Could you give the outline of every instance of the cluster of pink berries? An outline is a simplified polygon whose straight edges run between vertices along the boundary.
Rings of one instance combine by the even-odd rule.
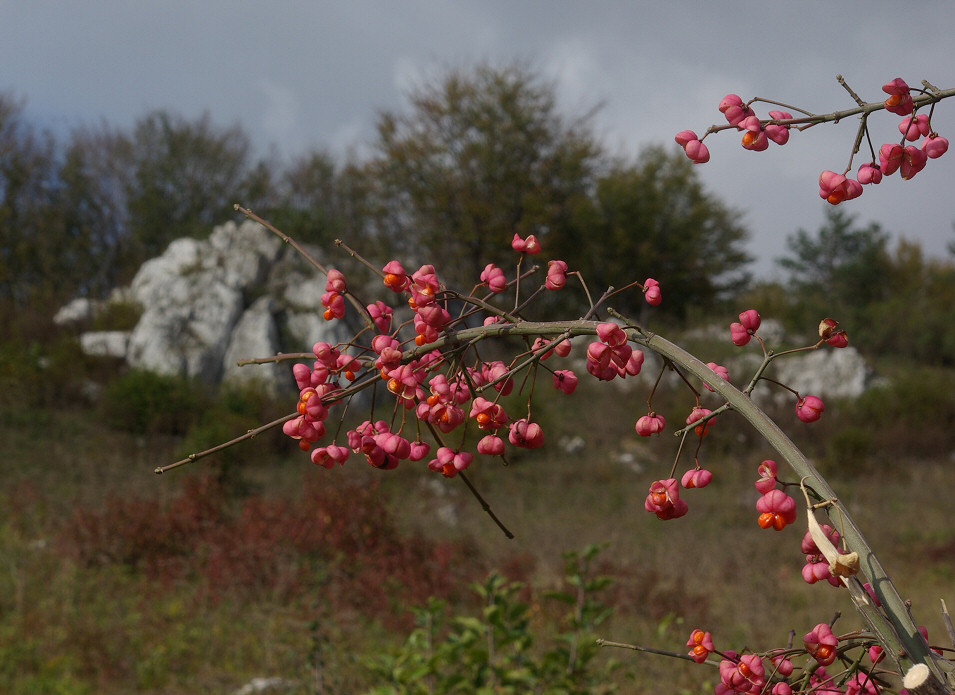
[[[730,327],[731,341],[738,346],[746,346],[754,336],[759,340],[756,334],[761,324],[761,318],[757,310],[752,309],[739,313],[739,321],[731,323]],[[798,418],[805,423],[810,423],[819,420],[825,408],[824,402],[816,396],[801,396],[797,393],[797,401],[795,411]],[[820,344],[825,343],[836,348],[843,348],[848,346],[848,338],[846,332],[838,326],[838,322],[830,318],[825,318],[819,325]]]
[[[819,195],[833,205],[861,196],[864,185],[880,183],[883,177],[899,172],[902,179],[909,180],[925,167],[927,160],[940,157],[948,150],[949,141],[932,130],[929,115],[916,113],[911,89],[902,78],[896,78],[881,87],[888,96],[883,105],[886,110],[905,117],[898,126],[903,138],[902,144],[883,144],[879,150],[878,159],[863,164],[858,168],[856,180],[832,171],[823,171],[819,178]],[[760,120],[751,107],[735,94],[728,94],[722,100],[718,106],[729,124],[743,133],[741,144],[744,149],[762,151],[768,149],[770,141],[783,145],[789,141],[790,125],[784,122],[794,119],[789,112],[773,110],[769,112],[769,119]],[[693,130],[684,130],[675,135],[675,140],[684,150],[687,157],[695,163],[706,163],[711,155],[701,139]],[[917,140],[923,138],[920,146],[903,144]]]
[[[719,103],[719,109],[724,115],[728,123],[743,133],[741,144],[744,149],[755,151],[765,151],[771,141],[783,146],[788,142],[790,133],[789,126],[773,122],[792,119],[792,115],[787,112],[774,110],[769,112],[770,120],[764,122],[757,117],[749,105],[745,104],[738,95],[729,94]],[[706,163],[710,157],[708,150],[693,130],[683,130],[675,136],[675,141],[680,144],[689,159],[696,163]]]
[[[515,447],[531,449],[544,445],[542,426],[528,418],[511,419],[500,400],[513,390],[512,366],[492,359],[469,366],[449,360],[437,348],[408,360],[400,334],[405,324],[394,327],[394,308],[380,300],[365,306],[365,319],[377,331],[365,348],[353,343],[358,356],[347,354],[323,341],[313,346],[314,364],[296,364],[292,369],[299,390],[298,415],[284,423],[283,432],[297,440],[315,464],[328,468],[343,464],[351,453],[361,454],[371,466],[381,469],[393,469],[403,460],[427,460],[432,446],[416,437],[413,441],[401,435],[404,417],[396,428],[382,420],[365,422],[346,433],[347,445],[312,446],[325,436],[328,405],[341,395],[341,379],[381,378],[401,409],[413,412],[418,422],[426,425],[439,435],[447,434],[471,421],[483,435],[474,450],[481,455],[503,456],[506,441]],[[394,293],[405,295],[412,314],[415,347],[434,342],[453,324],[447,301],[452,295],[439,280],[433,266],[424,265],[410,275],[397,260],[391,260],[381,270],[384,285]],[[631,347],[626,333],[614,323],[598,324],[597,339],[587,350],[587,370],[600,380],[639,374],[644,355]],[[333,268],[327,272],[326,291],[321,300],[326,320],[340,319],[345,316],[348,288],[343,273]],[[440,445],[427,467],[448,477],[456,476],[473,462],[473,453]],[[566,358],[571,352],[571,341],[538,337],[531,351],[542,363],[553,355]],[[555,291],[565,287],[568,270],[566,261],[549,260],[543,289]],[[480,275],[481,284],[494,294],[504,291],[509,284],[503,269],[489,263]],[[572,369],[551,369],[554,388],[566,394],[574,393],[578,380]],[[521,254],[538,254],[542,248],[534,235],[523,238],[516,234],[510,246]],[[653,306],[663,299],[658,282],[649,277],[643,285],[644,299]],[[484,324],[504,322],[503,314],[489,314]]]
[[[757,472],[759,477],[755,483],[755,488],[762,494],[756,505],[759,515],[756,521],[762,529],[773,528],[778,531],[795,522],[797,509],[795,500],[776,487],[777,483],[777,464],[771,460],[764,460],[758,467]]]
[[[882,688],[873,676],[875,665],[882,656],[880,651],[868,651],[873,665],[869,668],[860,663],[855,663],[855,672],[847,678],[844,674],[829,675],[824,668],[833,663],[840,651],[865,646],[850,640],[840,649],[839,640],[828,624],[820,623],[803,637],[803,652],[813,660],[798,673],[792,659],[799,651],[792,649],[776,649],[762,655],[754,653],[740,654],[732,650],[716,651],[711,633],[698,629],[692,631],[686,645],[690,648],[688,655],[697,663],[705,663],[710,653],[720,656],[719,667],[720,682],[713,688],[716,695],[747,694],[792,695],[795,691],[792,686],[809,686],[797,692],[825,693],[829,695],[877,695]]]
[[[624,378],[629,375],[634,376],[640,373],[644,359],[643,351],[633,349],[628,343],[627,334],[615,323],[600,323],[596,329],[599,340],[590,343],[586,352],[587,357],[586,368],[590,374],[601,380],[612,380],[618,376]]]
[[[948,149],[949,141],[932,130],[929,115],[914,113],[914,106],[910,87],[899,77],[882,86],[882,90],[890,96],[884,102],[886,110],[904,117],[897,126],[903,137],[903,143],[883,144],[878,151],[878,161],[866,162],[859,167],[856,180],[828,170],[821,173],[819,180],[819,195],[833,205],[861,196],[864,185],[881,183],[883,176],[889,176],[898,171],[903,180],[911,179],[926,166],[927,160],[941,157]],[[916,141],[923,137],[920,146],[903,144]]]
[[[747,694],[758,695],[792,695],[797,692],[816,693],[823,695],[879,695],[884,687],[883,674],[877,667],[885,656],[881,647],[858,637],[857,632],[837,637],[829,623],[819,623],[803,636],[801,649],[791,647],[774,649],[762,654],[750,652],[741,654],[732,650],[721,651],[716,649],[712,634],[699,628],[692,630],[686,644],[689,648],[688,655],[695,663],[704,664],[712,653],[718,656],[720,681],[714,688],[716,695]],[[827,673],[826,667],[832,665],[840,657],[849,668],[848,672]],[[794,662],[799,653],[810,657],[809,662],[798,669]],[[927,643],[929,634],[923,625],[917,628]]]

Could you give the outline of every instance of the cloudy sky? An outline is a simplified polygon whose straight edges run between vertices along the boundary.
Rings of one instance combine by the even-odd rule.
[[[608,150],[632,157],[648,144],[670,141],[679,129],[701,130],[723,119],[716,106],[726,93],[775,99],[819,114],[851,107],[853,102],[834,77],[840,73],[865,101],[882,100],[881,84],[898,76],[917,86],[923,78],[944,89],[955,86],[955,2],[680,2],[522,0],[353,0],[343,1],[165,0],[161,2],[0,0],[0,90],[26,99],[28,117],[62,135],[77,126],[107,122],[124,128],[151,109],[164,108],[192,118],[207,110],[222,126],[240,122],[264,154],[270,146],[289,158],[310,148],[359,152],[372,137],[376,112],[403,109],[406,90],[446,68],[521,61],[556,83],[563,110],[571,116],[603,103],[595,123]],[[851,120],[794,134],[789,145],[758,154],[741,150],[736,133],[725,132],[706,139],[713,158],[698,170],[707,186],[740,213],[753,234],[749,250],[760,259],[755,269],[761,276],[773,273],[773,259],[785,253],[785,237],[798,228],[817,229],[824,215],[816,180],[823,169],[842,171],[847,165],[858,121]],[[863,222],[875,220],[900,237],[920,241],[928,254],[944,257],[955,219],[955,150],[906,183],[896,175],[846,205]],[[899,140],[898,117],[882,112],[869,121],[875,147]],[[955,137],[955,99],[938,105],[932,123],[941,136]]]

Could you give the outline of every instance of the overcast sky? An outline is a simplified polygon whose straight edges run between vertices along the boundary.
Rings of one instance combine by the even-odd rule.
[[[879,86],[897,76],[917,86],[923,78],[943,89],[955,86],[955,2],[678,2],[515,0],[288,2],[194,0],[69,2],[0,0],[0,90],[26,99],[28,117],[62,135],[77,126],[105,122],[126,128],[152,108],[164,108],[192,118],[206,110],[222,126],[240,122],[263,154],[273,145],[288,158],[314,147],[342,154],[370,142],[377,112],[402,109],[408,88],[447,67],[522,61],[556,83],[563,111],[572,116],[602,102],[595,125],[609,151],[631,156],[650,143],[671,142],[675,132],[724,122],[716,107],[725,93],[776,99],[820,114],[854,105],[834,76],[839,72],[867,102],[884,98]],[[817,175],[824,169],[842,171],[847,165],[858,121],[851,120],[794,134],[788,146],[757,153],[742,151],[736,133],[726,132],[707,138],[712,160],[698,169],[707,187],[740,213],[752,234],[749,250],[760,259],[754,269],[763,276],[773,271],[772,260],[785,253],[785,237],[800,227],[815,231],[822,221],[825,203],[818,197]],[[955,154],[953,150],[906,183],[896,174],[844,207],[900,236],[921,242],[927,253],[944,258],[955,218]],[[898,117],[882,112],[869,121],[875,147],[899,140]],[[938,105],[932,122],[939,134],[955,139],[955,99]]]

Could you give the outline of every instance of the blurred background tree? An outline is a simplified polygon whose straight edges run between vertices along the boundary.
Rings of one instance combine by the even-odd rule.
[[[59,218],[57,201],[62,186],[57,176],[56,149],[52,135],[39,132],[24,118],[22,101],[12,96],[0,94],[0,311],[6,325],[17,312],[59,299],[59,278],[78,261],[75,255],[82,252],[82,243],[73,243]]]
[[[408,94],[411,107],[408,113],[382,113],[378,120],[375,153],[367,165],[373,199],[372,213],[378,241],[393,254],[419,262],[439,258],[446,274],[476,279],[487,262],[511,266],[515,257],[509,246],[514,234],[534,234],[545,241],[562,226],[573,225],[577,207],[587,206],[603,153],[593,134],[589,114],[569,121],[559,113],[553,86],[521,67],[494,68],[483,64],[472,71],[453,70]]]
[[[592,206],[585,225],[560,227],[552,251],[585,272],[588,283],[598,292],[609,286],[620,287],[629,282],[653,277],[663,284],[668,315],[683,317],[691,306],[706,311],[722,299],[745,288],[751,279],[744,267],[753,259],[743,248],[749,232],[739,221],[740,215],[705,190],[690,162],[680,150],[656,146],[645,149],[634,162],[618,161],[596,179]],[[637,291],[614,298],[613,305],[626,314],[639,316],[647,308],[638,287]]]

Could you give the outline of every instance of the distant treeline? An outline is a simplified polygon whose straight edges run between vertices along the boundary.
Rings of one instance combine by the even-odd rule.
[[[220,126],[207,114],[193,121],[165,111],[148,112],[127,131],[105,123],[76,129],[61,143],[26,120],[22,100],[0,94],[0,303],[6,316],[56,305],[76,295],[99,297],[129,279],[143,261],[159,253],[176,237],[208,235],[214,225],[236,217],[232,204],[241,202],[301,241],[324,245],[339,237],[379,261],[393,255],[407,264],[433,262],[445,276],[475,281],[488,261],[511,267],[517,258],[509,248],[513,235],[537,234],[550,257],[566,258],[572,270],[581,270],[594,292],[651,276],[667,278],[667,308],[678,316],[691,304],[708,305],[746,279],[745,229],[738,223],[739,216],[702,188],[686,158],[675,149],[650,148],[632,163],[613,158],[599,144],[588,116],[572,119],[557,112],[553,86],[521,68],[480,66],[468,72],[452,72],[409,93],[410,107],[405,113],[381,113],[371,154],[363,161],[339,161],[321,149],[307,152],[289,163],[255,157],[253,144],[240,125]],[[617,304],[623,310],[639,306],[636,295]]]
[[[662,283],[665,301],[654,316],[709,320],[713,309],[729,299],[752,302],[765,315],[777,315],[802,328],[833,314],[863,346],[945,364],[955,362],[955,285],[951,262],[924,259],[917,244],[889,250],[888,235],[875,225],[856,230],[851,217],[832,211],[825,225],[813,235],[801,229],[790,237],[790,254],[780,262],[785,281],[752,285],[741,215],[703,188],[691,164],[676,145],[649,147],[630,161],[609,154],[595,134],[591,112],[581,116],[563,114],[557,109],[554,85],[519,66],[481,66],[449,72],[408,92],[408,109],[378,115],[376,136],[366,158],[339,160],[322,150],[306,151],[290,162],[260,157],[241,125],[220,126],[207,114],[192,120],[162,110],[145,114],[128,131],[105,123],[75,129],[62,143],[26,120],[22,99],[0,94],[0,314],[11,335],[28,323],[48,320],[57,307],[74,296],[102,297],[131,278],[143,261],[160,253],[175,237],[208,235],[214,225],[236,218],[233,203],[243,203],[301,242],[329,247],[337,237],[376,262],[397,258],[408,267],[433,262],[439,275],[462,287],[475,282],[489,261],[511,269],[517,257],[509,247],[513,234],[539,236],[548,258],[561,258],[584,278],[592,295],[653,276]],[[580,283],[569,282],[566,290],[548,297],[544,310],[580,311],[587,300]],[[638,290],[613,296],[614,308],[639,318],[646,309]]]

